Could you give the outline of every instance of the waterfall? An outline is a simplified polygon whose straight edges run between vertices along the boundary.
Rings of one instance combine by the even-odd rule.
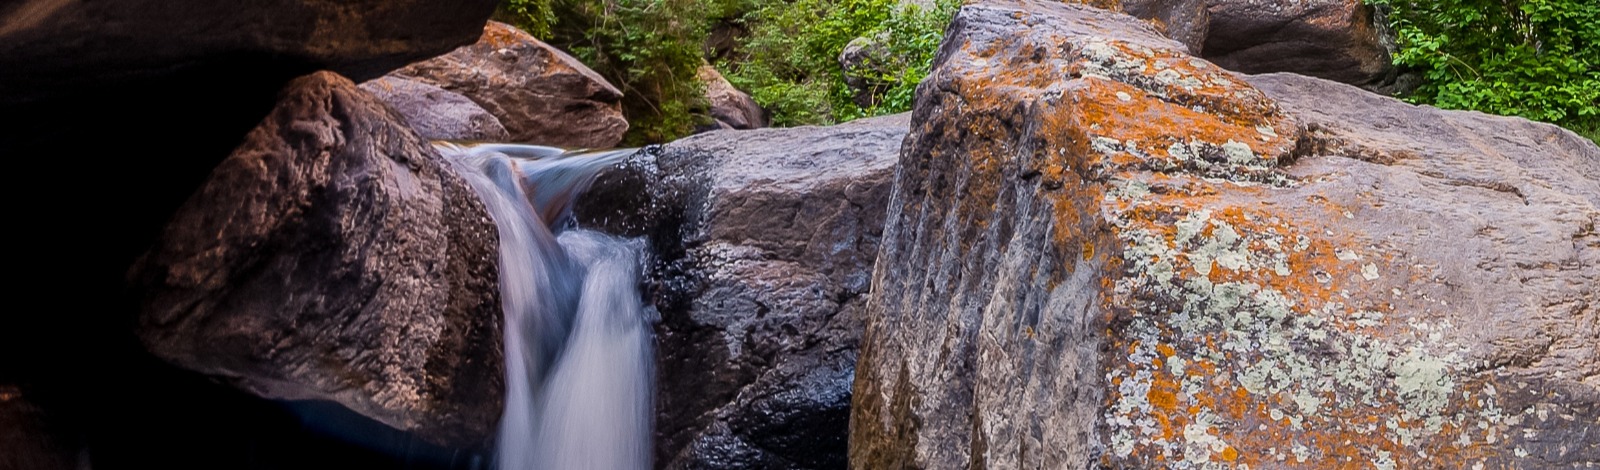
[[[626,240],[591,231],[568,227],[572,199],[589,185],[600,170],[625,158],[632,151],[568,152],[549,147],[503,144],[460,145],[439,142],[435,146],[479,194],[497,225],[500,237],[500,279],[505,316],[506,404],[498,435],[496,465],[501,470],[641,470],[649,467],[653,404],[652,335],[637,289],[645,246],[641,240]]]

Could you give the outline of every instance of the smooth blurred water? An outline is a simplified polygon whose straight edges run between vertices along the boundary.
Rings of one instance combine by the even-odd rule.
[[[600,170],[619,162],[633,151],[567,152],[551,147],[505,144],[460,145],[440,142],[435,146],[481,196],[500,233],[500,279],[505,315],[506,405],[499,432],[496,467],[505,470],[625,470],[649,468],[653,399],[653,337],[637,290],[645,244],[582,229],[567,229],[572,200],[590,184]]]

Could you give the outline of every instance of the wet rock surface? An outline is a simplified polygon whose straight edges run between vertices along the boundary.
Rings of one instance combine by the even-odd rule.
[[[1314,467],[1581,467],[1600,464],[1597,296],[1600,266],[1600,149],[1566,130],[1525,120],[1413,106],[1329,81],[1286,74],[1243,78],[1183,53],[1182,46],[1125,17],[1070,4],[994,1],[964,7],[951,27],[935,68],[919,94],[879,252],[854,389],[850,457],[853,468]]]
[[[388,76],[362,83],[361,88],[377,97],[403,116],[406,123],[425,140],[458,140],[503,141],[509,139],[509,135],[497,118],[469,99],[459,94],[431,85],[414,80],[395,76]]]
[[[629,126],[621,111],[621,91],[571,56],[510,25],[491,21],[485,26],[479,41],[433,59],[412,64],[395,72],[396,76],[410,78],[464,95],[494,115],[509,133],[511,141],[562,147],[589,148],[609,148],[619,143]]]
[[[330,400],[369,418],[439,444],[474,445],[490,437],[499,414],[502,391],[500,312],[495,265],[497,239],[492,221],[471,191],[392,110],[345,78],[324,71],[298,79],[285,88],[276,107],[175,215],[155,246],[136,264],[129,278],[142,310],[136,330],[150,353],[184,368],[204,373],[265,398],[285,400]]]
[[[601,176],[575,209],[580,223],[627,235],[648,237],[658,258],[646,276],[661,317],[658,334],[657,467],[678,469],[837,468],[845,465],[850,393],[863,308],[899,146],[909,124],[905,115],[863,120],[837,126],[710,132],[647,150],[624,167]]]

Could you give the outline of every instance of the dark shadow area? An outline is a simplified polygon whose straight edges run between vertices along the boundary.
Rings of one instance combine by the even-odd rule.
[[[8,234],[18,252],[9,264],[17,305],[0,317],[0,439],[0,448],[36,450],[33,460],[0,458],[0,468],[72,468],[87,458],[95,469],[146,469],[487,468],[485,451],[436,448],[331,404],[266,401],[164,363],[146,353],[132,332],[136,312],[123,280],[131,263],[153,243],[166,221],[273,106],[278,89],[290,79],[311,71],[311,67],[257,56],[239,56],[185,67],[159,80],[129,82],[31,102],[0,101],[0,156],[7,164]]]

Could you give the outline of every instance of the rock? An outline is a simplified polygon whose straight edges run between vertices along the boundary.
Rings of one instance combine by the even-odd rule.
[[[649,237],[658,259],[647,275],[661,319],[657,329],[659,347],[656,461],[660,469],[837,468],[845,465],[850,393],[863,308],[898,149],[909,123],[904,115],[855,121],[840,126],[712,132],[689,137],[649,151],[623,169],[602,175],[575,210],[581,223],[624,235]]]
[[[63,427],[60,419],[49,415],[45,410],[24,394],[22,387],[0,383],[0,447],[6,450],[0,454],[0,468],[10,469],[49,470],[68,470],[76,468],[87,468],[87,462],[80,462],[82,455],[71,431]]]
[[[765,127],[769,125],[767,113],[750,95],[737,89],[729,82],[711,65],[702,65],[697,73],[697,79],[704,83],[706,88],[705,94],[710,107],[708,112],[712,118],[719,123],[719,128],[738,129],[752,129]]]
[[[1166,36],[1185,44],[1190,54],[1202,57],[1228,69],[1248,73],[1290,72],[1343,82],[1386,93],[1409,86],[1395,81],[1407,78],[1396,75],[1385,43],[1387,34],[1374,16],[1374,11],[1360,0],[1312,0],[1292,2],[1263,2],[1248,0],[1075,0],[1068,3],[1081,3],[1125,13],[1151,22]]]
[[[1292,2],[1258,2],[1250,0],[1209,0],[1209,30],[1203,48],[1203,57],[1225,68],[1246,73],[1291,72],[1372,88],[1385,86],[1384,82],[1393,78],[1393,65],[1374,21],[1372,9],[1361,0],[1312,0]]]
[[[329,400],[382,423],[439,444],[470,445],[491,437],[502,403],[501,320],[496,276],[497,236],[487,213],[464,182],[382,102],[334,73],[320,72],[289,83],[275,108],[174,216],[157,244],[136,264],[129,277],[142,306],[136,332],[150,352],[176,365],[210,375],[267,399]]]
[[[487,0],[453,2],[426,0],[392,1],[368,0],[344,2],[276,0],[235,3],[196,0],[174,1],[142,0],[110,2],[78,2],[63,0],[22,0],[0,8],[0,70],[0,104],[33,101],[123,82],[176,76],[225,64],[269,64],[301,74],[325,68],[362,81],[420,59],[434,56],[471,42],[498,2]]]
[[[1201,55],[1204,51],[1204,45],[1210,33],[1211,20],[1208,8],[1208,0],[1120,0],[1120,10],[1130,15],[1153,22],[1164,35],[1185,45],[1191,55]]]
[[[1244,78],[1182,53],[1182,46],[1125,17],[1073,5],[995,0],[964,7],[949,28],[943,52],[919,92],[883,234],[854,386],[850,451],[853,468],[1030,468],[1275,467],[1318,464],[1385,467],[1575,468],[1600,464],[1600,296],[1600,148],[1563,129],[1519,119],[1417,107],[1344,85],[1287,74]]]
[[[389,76],[362,83],[361,88],[379,98],[402,115],[407,123],[425,140],[469,140],[502,141],[509,139],[509,134],[495,117],[466,97],[447,90],[411,79]]]
[[[865,108],[873,106],[878,98],[891,87],[892,83],[879,78],[896,70],[896,59],[886,45],[889,38],[884,32],[870,37],[860,37],[852,40],[843,48],[838,59],[846,84],[854,93],[852,100],[856,105]]]
[[[485,26],[479,41],[438,57],[409,65],[393,74],[440,87],[468,97],[499,119],[514,141],[562,147],[603,148],[617,146],[629,126],[621,111],[622,93],[602,77],[569,55],[542,42],[510,25],[491,21]]]

